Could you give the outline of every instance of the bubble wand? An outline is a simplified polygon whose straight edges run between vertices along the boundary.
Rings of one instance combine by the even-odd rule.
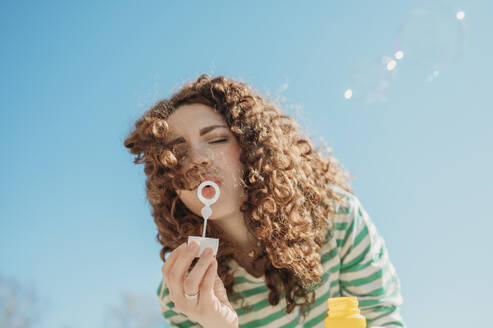
[[[204,219],[203,231],[202,236],[188,236],[188,244],[190,244],[192,240],[197,240],[200,245],[200,252],[196,257],[200,256],[206,247],[210,247],[213,249],[214,257],[217,253],[219,239],[215,238],[205,238],[207,221],[212,213],[211,205],[215,203],[218,199],[220,195],[220,190],[218,186],[215,182],[211,181],[203,181],[199,186],[197,191],[197,195],[199,199],[205,206],[201,209],[201,213]],[[212,186],[215,190],[214,196],[210,199],[203,197],[202,192],[203,188],[208,186]]]

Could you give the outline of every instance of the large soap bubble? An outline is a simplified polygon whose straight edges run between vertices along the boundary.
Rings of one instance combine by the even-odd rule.
[[[437,78],[439,73],[445,71],[453,65],[461,55],[464,48],[465,36],[465,13],[448,5],[435,3],[431,3],[412,10],[407,19],[399,30],[396,37],[395,44],[395,49],[403,52],[406,57],[406,65],[412,66],[412,72],[418,74],[421,79],[431,82],[433,79]]]
[[[405,79],[410,84],[434,81],[452,66],[462,54],[465,41],[465,27],[466,13],[452,6],[435,3],[431,3],[419,7],[412,10],[396,33],[393,44],[386,49],[382,49],[382,55],[372,59],[364,59],[353,67],[346,86],[343,91],[343,96],[350,101],[357,100],[368,104],[376,102],[384,102],[388,100],[393,86],[397,81]]]

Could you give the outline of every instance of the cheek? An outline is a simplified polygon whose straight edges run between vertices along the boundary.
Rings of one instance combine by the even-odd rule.
[[[236,144],[228,148],[225,155],[226,155],[228,159],[232,162],[239,162],[240,154],[241,150],[239,146],[239,145]]]
[[[239,189],[241,185],[241,181],[244,170],[244,165],[240,162],[241,148],[237,145],[233,147],[230,147],[224,155],[226,160],[229,165],[229,171],[233,182],[233,186],[235,189]]]
[[[188,206],[191,204],[193,195],[191,194],[194,192],[182,190],[178,190],[176,191],[181,201],[187,206]]]
[[[219,167],[228,168],[235,168],[241,164],[239,160],[241,151],[240,147],[237,145],[232,145],[222,149],[216,153],[212,154],[211,158]]]

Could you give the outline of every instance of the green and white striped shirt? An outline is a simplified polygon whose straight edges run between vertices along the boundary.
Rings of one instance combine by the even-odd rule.
[[[321,282],[315,290],[316,300],[305,319],[300,315],[298,306],[290,314],[286,313],[286,301],[282,296],[277,306],[271,306],[268,301],[269,290],[265,283],[264,277],[257,278],[251,275],[234,260],[227,262],[234,275],[234,291],[239,292],[245,301],[239,300],[232,304],[239,317],[240,328],[265,327],[325,327],[323,322],[328,310],[327,299],[332,297],[349,296],[356,296],[359,302],[361,312],[366,318],[368,327],[405,327],[399,311],[402,300],[399,279],[387,252],[384,239],[380,236],[374,224],[356,196],[336,186],[334,190],[346,200],[343,205],[335,204],[336,212],[334,219],[334,233],[332,238],[328,238],[321,249],[321,261],[325,272]],[[165,282],[162,280],[157,291],[162,314],[172,327],[202,327],[189,319],[184,315],[173,311],[174,304],[171,302]]]

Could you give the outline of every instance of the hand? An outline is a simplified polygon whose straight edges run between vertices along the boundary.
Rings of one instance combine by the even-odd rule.
[[[228,300],[226,290],[220,278],[217,274],[217,261],[214,256],[211,248],[206,248],[201,255],[198,261],[191,271],[186,275],[191,263],[199,252],[200,246],[197,241],[192,241],[189,246],[185,243],[173,250],[162,267],[163,277],[168,287],[170,299],[173,301],[175,310],[184,314],[190,319],[200,324],[205,328],[212,327],[238,327],[238,317],[236,313]],[[190,300],[186,298],[184,294],[186,292],[189,296],[199,292],[198,298]]]

